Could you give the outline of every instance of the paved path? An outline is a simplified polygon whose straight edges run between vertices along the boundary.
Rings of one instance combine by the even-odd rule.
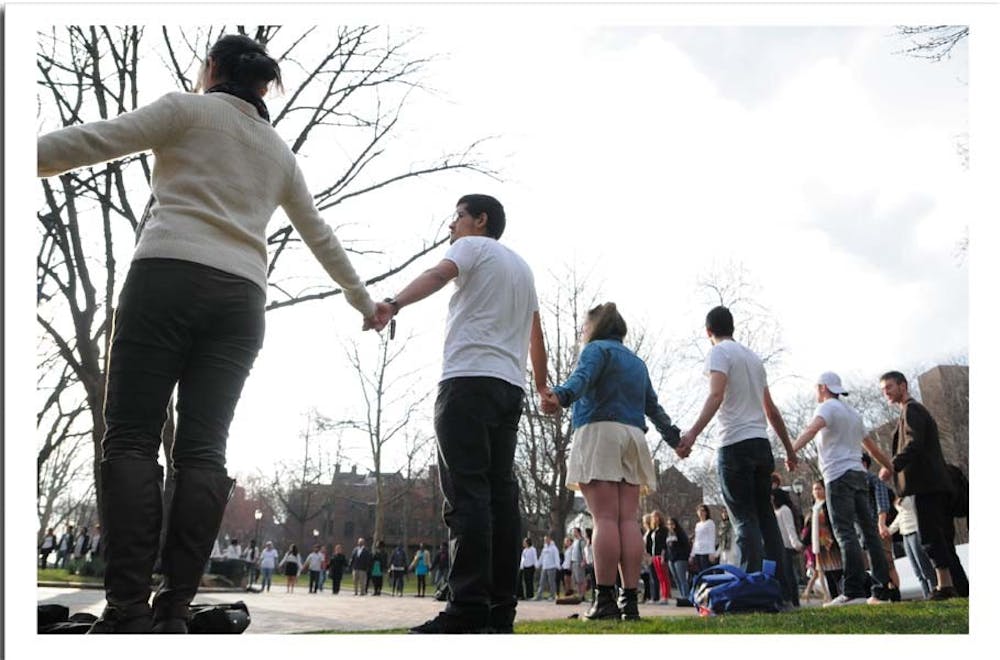
[[[253,621],[245,634],[277,634],[314,632],[323,630],[346,631],[371,631],[407,628],[433,617],[444,605],[430,597],[420,598],[410,595],[395,597],[387,595],[358,597],[343,591],[335,597],[328,589],[318,594],[309,594],[307,589],[297,588],[293,594],[286,594],[282,585],[268,593],[222,592],[199,594],[196,603],[215,603],[242,600],[247,604]],[[104,606],[103,591],[99,589],[37,587],[38,604],[57,603],[69,607],[70,613],[87,612],[99,615]],[[557,605],[550,601],[527,601],[519,604],[517,621],[560,619],[585,612],[588,605]],[[650,604],[639,605],[642,617],[697,616],[693,608]]]

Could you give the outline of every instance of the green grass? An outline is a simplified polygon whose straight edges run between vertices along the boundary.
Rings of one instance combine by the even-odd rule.
[[[968,599],[953,599],[945,602],[911,602],[877,606],[862,605],[837,608],[808,608],[780,614],[738,614],[709,617],[649,617],[636,622],[598,621],[594,622],[579,619],[515,622],[516,634],[748,634],[969,634]],[[405,629],[378,631],[383,634],[406,634]],[[338,634],[337,631],[319,631],[324,634]]]
[[[37,581],[54,582],[64,582],[68,583],[75,582],[81,582],[103,584],[103,577],[84,576],[72,574],[66,569],[61,569],[49,568],[47,569],[37,569]]]

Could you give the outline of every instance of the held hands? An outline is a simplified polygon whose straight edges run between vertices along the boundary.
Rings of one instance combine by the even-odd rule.
[[[797,456],[794,452],[786,455],[785,465],[788,472],[793,472],[797,468],[798,462]]]
[[[541,400],[541,407],[543,414],[552,415],[558,412],[561,407],[557,396],[547,387],[539,390],[539,396]]]
[[[879,473],[879,478],[883,481],[887,482],[891,481],[893,474],[892,468],[882,467]]]
[[[878,523],[878,530],[879,536],[883,539],[888,539],[891,535],[890,531],[883,521],[879,520]]]
[[[675,449],[676,454],[683,459],[689,457],[697,436],[689,430],[681,435],[680,441]]]
[[[364,319],[363,331],[371,330],[373,329],[377,332],[381,332],[394,316],[394,309],[390,304],[383,302],[377,302],[375,305],[375,313],[371,317]]]

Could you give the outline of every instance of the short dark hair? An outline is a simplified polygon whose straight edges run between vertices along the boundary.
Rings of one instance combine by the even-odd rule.
[[[498,240],[504,232],[506,222],[504,209],[501,203],[494,197],[483,194],[469,194],[463,196],[458,200],[457,205],[464,204],[469,215],[475,217],[483,213],[487,214],[487,222],[486,229],[487,235]]]
[[[627,333],[627,325],[612,301],[597,306],[588,311],[587,318],[591,325],[590,341],[605,339],[613,339],[622,340]]]
[[[882,375],[879,379],[880,382],[888,380],[891,380],[898,384],[908,385],[907,379],[901,372],[897,371],[888,371]]]
[[[275,81],[278,88],[282,88],[280,67],[276,60],[269,56],[264,45],[244,35],[230,34],[222,37],[210,48],[208,56],[215,61],[216,73],[220,79],[248,87],[254,90]]]
[[[863,452],[861,456],[861,460],[865,467],[870,467],[871,463],[871,457],[867,452]]]
[[[733,336],[734,330],[734,324],[733,317],[729,309],[720,305],[710,310],[706,317],[706,328],[713,335],[717,337],[729,337]]]

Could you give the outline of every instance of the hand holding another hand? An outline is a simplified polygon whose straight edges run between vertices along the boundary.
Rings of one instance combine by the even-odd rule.
[[[696,436],[689,430],[681,435],[680,441],[675,449],[676,454],[681,458],[687,458],[690,454],[693,446],[696,440]]]
[[[561,409],[558,398],[548,387],[538,392],[541,400],[541,409],[544,414],[553,415]]]
[[[373,329],[380,333],[394,316],[394,309],[390,304],[383,302],[377,302],[375,305],[375,311],[373,316],[365,319],[362,330],[364,331]]]

